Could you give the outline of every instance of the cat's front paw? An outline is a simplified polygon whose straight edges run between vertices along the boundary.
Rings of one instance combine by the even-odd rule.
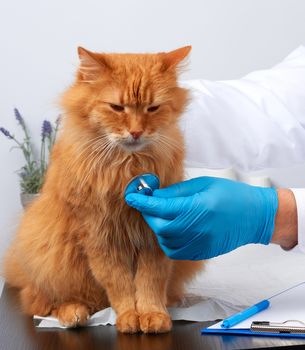
[[[139,317],[136,311],[132,309],[131,309],[118,316],[116,322],[116,326],[119,331],[123,333],[136,333],[140,331],[140,328]]]
[[[52,311],[52,315],[58,318],[60,324],[66,327],[72,328],[85,325],[90,317],[89,310],[85,305],[78,303],[65,303],[67,304],[62,304],[56,309]]]
[[[161,312],[147,312],[149,313],[142,314],[139,319],[140,321],[140,326],[141,330],[145,333],[164,333],[170,331],[172,327],[172,322],[169,315],[167,313]]]

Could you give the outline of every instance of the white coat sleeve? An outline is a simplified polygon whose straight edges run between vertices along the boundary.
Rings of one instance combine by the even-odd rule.
[[[189,89],[191,93],[191,101],[188,108],[180,120],[180,126],[183,132],[186,144],[186,166],[212,168],[216,169],[232,167],[237,170],[250,171],[275,167],[288,167],[305,161],[305,47],[301,46],[287,57],[283,62],[268,70],[254,72],[238,80],[212,82],[205,80],[193,80],[181,82],[181,85]]]

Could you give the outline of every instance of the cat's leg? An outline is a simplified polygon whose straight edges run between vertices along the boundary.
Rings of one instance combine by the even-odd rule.
[[[38,289],[30,283],[21,289],[20,294],[21,307],[24,313],[32,316],[35,315],[46,316],[50,314],[53,307],[52,303],[49,299],[42,291]]]
[[[13,274],[5,274],[10,277],[9,283],[14,286],[13,281],[20,290],[20,299],[22,311],[31,316],[35,315],[46,316],[51,314],[59,319],[60,323],[65,326],[70,327],[80,326],[85,324],[90,314],[108,306],[107,298],[105,293],[88,271],[89,267],[85,258],[80,255],[76,255],[75,250],[73,250],[74,255],[67,254],[63,256],[61,262],[65,268],[59,270],[56,264],[57,259],[50,259],[46,269],[45,267],[37,279],[37,274],[32,276],[38,280],[40,279],[40,286],[31,281],[25,276],[17,280],[24,280],[24,286],[19,286],[11,276]],[[17,270],[15,267],[16,275],[21,275],[22,268]],[[72,264],[73,258],[76,263]],[[52,267],[51,261],[55,262]],[[16,266],[15,262],[11,259]]]
[[[75,254],[71,257],[70,262],[74,258],[74,263],[69,266],[68,273],[65,270],[62,274],[58,271],[57,275],[53,277],[51,286],[53,294],[52,294],[55,301],[55,305],[51,312],[52,316],[56,316],[61,324],[67,327],[75,327],[85,325],[92,314],[110,305],[109,304],[105,291],[96,281],[96,280],[89,270],[88,260],[84,256]],[[69,264],[69,260],[66,256],[65,267]]]
[[[136,307],[139,314],[140,326],[141,330],[145,333],[160,333],[167,332],[172,328],[172,323],[166,307],[167,299],[167,286],[172,267],[172,263],[159,249],[141,251],[138,258],[138,266],[135,278],[136,292]]]
[[[183,261],[175,260],[173,263],[173,268],[169,282],[168,289],[167,306],[173,306],[182,301],[184,294],[184,288],[186,283],[191,281],[199,271],[203,270],[204,261],[186,261],[188,260]]]
[[[117,315],[116,324],[117,329],[121,332],[128,333],[135,333],[140,330],[138,314],[135,307],[135,289],[133,280],[132,263],[130,257],[126,254],[120,254],[113,250],[109,253],[104,254],[99,250],[93,253],[91,249],[88,253],[91,271],[97,281],[106,291],[109,300]]]
[[[34,315],[45,316],[50,315],[57,317],[59,321],[63,326],[70,327],[75,327],[83,325],[86,323],[90,316],[90,310],[85,304],[81,303],[63,303],[56,306],[49,300],[43,292],[32,285],[28,285],[20,291],[21,306],[24,313],[32,316]]]

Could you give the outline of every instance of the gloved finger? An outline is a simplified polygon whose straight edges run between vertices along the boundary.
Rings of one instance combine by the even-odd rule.
[[[162,198],[181,197],[185,197],[194,195],[194,194],[202,191],[208,187],[216,179],[212,177],[199,177],[195,178],[174,184],[165,188],[155,190],[153,193],[153,196]]]
[[[157,236],[159,242],[172,248],[183,246],[185,242],[185,236],[175,227],[173,225],[174,220],[163,219],[163,218],[152,216],[146,214],[142,214],[142,215],[146,222]]]
[[[177,249],[183,247],[185,242],[181,238],[178,231],[176,229],[173,233],[170,228],[172,221],[152,216],[146,214],[142,214],[143,218],[152,230],[156,235],[159,245],[162,247],[163,251],[165,247],[172,250]]]
[[[170,222],[170,220],[157,217],[146,214],[142,214],[143,217],[146,222],[152,230],[152,231],[157,235],[158,241],[164,230]]]
[[[202,260],[204,248],[201,244],[199,235],[195,235],[194,237],[189,237],[182,232],[176,227],[175,220],[168,220],[152,216],[146,214],[142,214],[145,220],[155,234],[159,245],[163,251],[169,258],[179,260]],[[196,241],[195,244],[196,249],[190,247],[193,245],[193,241]]]
[[[125,197],[127,204],[136,209],[142,213],[161,218],[166,219],[173,219],[181,213],[183,209],[187,207],[186,198],[182,197],[174,198],[161,198],[132,193]]]

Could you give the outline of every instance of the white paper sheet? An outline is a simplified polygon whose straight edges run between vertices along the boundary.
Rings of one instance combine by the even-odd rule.
[[[305,293],[305,283],[302,284],[269,298],[270,304],[269,308],[264,310],[242,322],[230,328],[231,329],[250,329],[251,325],[253,321],[268,321],[272,323],[282,323],[289,320],[296,320],[305,323],[305,301],[304,297]],[[221,322],[209,327],[211,329],[221,329]],[[300,326],[299,322],[289,322],[289,326]]]

